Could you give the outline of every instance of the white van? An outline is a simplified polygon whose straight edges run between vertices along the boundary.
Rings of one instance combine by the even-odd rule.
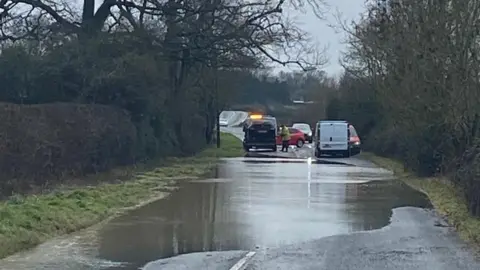
[[[349,136],[350,138],[349,129],[349,123],[346,121],[340,121],[326,120],[324,121],[320,121],[316,124],[315,133],[315,156],[318,157],[325,154],[332,155],[337,155],[339,154],[345,157],[350,157]]]

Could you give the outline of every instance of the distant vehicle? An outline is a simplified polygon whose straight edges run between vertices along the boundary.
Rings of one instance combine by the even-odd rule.
[[[243,129],[245,135],[244,137],[243,144],[245,151],[249,152],[252,148],[259,149],[268,149],[273,151],[277,151],[277,146],[276,142],[277,138],[277,122],[275,117],[264,115],[256,115],[251,114],[247,119],[244,124]]]
[[[219,121],[220,126],[228,126],[228,120],[223,118],[220,118]]]
[[[289,141],[289,145],[294,145],[300,148],[304,146],[306,140],[305,138],[305,134],[301,131],[300,130],[295,128],[289,127],[288,130],[289,128],[290,135],[291,137]],[[277,135],[277,145],[281,145],[282,144],[282,140],[280,135]]]
[[[303,123],[294,123],[291,127],[299,130],[305,134],[305,141],[307,141],[310,143],[314,142],[313,141],[312,130],[309,124]]]
[[[320,121],[316,124],[314,139],[315,137],[315,156],[319,157],[324,154],[334,155],[339,154],[345,157],[349,157],[361,153],[361,141],[354,126],[345,121]]]
[[[316,124],[315,133],[315,156],[318,157],[325,154],[334,155],[341,155],[345,157],[351,156],[349,141],[350,140],[349,131],[349,125],[347,121],[330,121],[320,121]]]

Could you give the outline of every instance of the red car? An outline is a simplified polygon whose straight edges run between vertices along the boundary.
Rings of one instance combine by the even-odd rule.
[[[305,138],[305,134],[299,130],[294,128],[289,127],[290,137],[289,145],[295,145],[300,148],[304,145],[306,140]],[[279,135],[277,135],[276,140],[277,145],[281,145],[282,143],[281,136]]]
[[[356,130],[353,125],[349,124],[349,137],[350,135],[349,144],[351,152],[351,155],[355,155],[360,153],[361,151],[361,142],[360,138],[357,133]]]

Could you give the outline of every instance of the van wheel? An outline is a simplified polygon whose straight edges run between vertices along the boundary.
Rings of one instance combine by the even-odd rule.
[[[276,145],[272,147],[272,150],[273,152],[277,152],[277,146]]]
[[[250,152],[250,147],[244,147],[244,149],[246,152]]]
[[[296,144],[297,147],[299,148],[303,147],[305,142],[302,140],[298,140]]]
[[[346,150],[343,154],[342,156],[346,158],[348,158],[352,155],[351,154],[350,150]]]
[[[320,154],[317,148],[314,153],[314,155],[316,158],[320,158]]]

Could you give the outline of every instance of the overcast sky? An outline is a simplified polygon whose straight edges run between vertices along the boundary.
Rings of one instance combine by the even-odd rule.
[[[323,69],[330,75],[339,75],[344,70],[338,62],[338,60],[341,56],[341,52],[345,50],[345,45],[342,44],[345,39],[345,33],[335,33],[335,30],[328,26],[330,24],[337,24],[336,16],[337,10],[342,13],[342,19],[345,21],[358,20],[360,16],[365,10],[364,0],[326,0],[330,6],[326,21],[319,20],[312,12],[306,14],[296,13],[298,20],[302,24],[301,26],[305,31],[309,32],[316,41],[323,46],[328,45],[327,56],[329,58],[329,62]]]
[[[311,34],[312,38],[322,47],[328,45],[327,56],[330,62],[323,68],[329,75],[336,76],[342,73],[343,69],[338,62],[341,56],[341,52],[345,50],[345,45],[341,44],[345,39],[345,33],[336,33],[335,30],[330,27],[329,24],[337,24],[337,19],[335,18],[338,10],[342,15],[342,19],[345,21],[358,20],[360,13],[363,13],[365,9],[364,4],[365,0],[325,0],[329,6],[329,11],[326,15],[326,20],[319,20],[311,11],[304,13],[290,11],[289,13],[294,16],[304,30]],[[278,66],[275,71],[283,70],[288,71],[288,70],[299,69],[294,67],[282,67]],[[98,7],[102,0],[96,0],[96,6]],[[76,0],[78,4],[83,0]],[[319,0],[310,0],[314,2]]]

